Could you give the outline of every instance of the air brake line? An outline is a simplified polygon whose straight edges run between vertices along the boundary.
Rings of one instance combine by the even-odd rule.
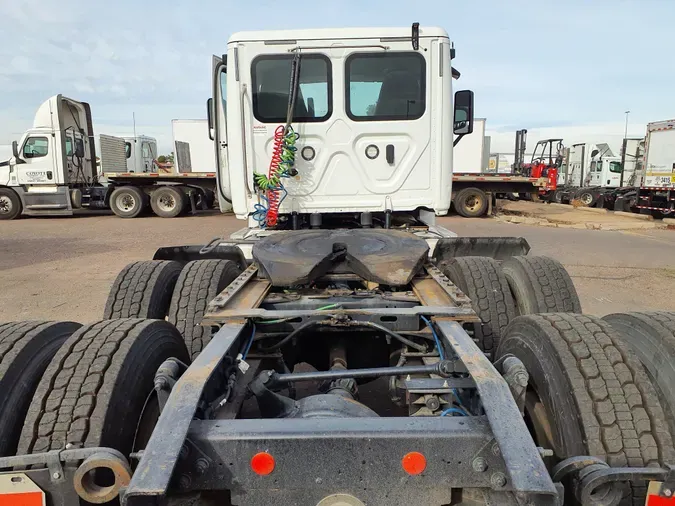
[[[294,167],[297,149],[295,145],[299,137],[291,125],[299,86],[300,60],[300,53],[298,49],[291,62],[291,73],[287,114],[285,125],[280,125],[275,131],[274,137],[273,152],[267,175],[254,173],[254,181],[257,187],[265,193],[261,197],[267,205],[257,203],[251,216],[263,227],[274,227],[277,223],[280,206],[287,194],[281,178],[288,178],[298,174]]]

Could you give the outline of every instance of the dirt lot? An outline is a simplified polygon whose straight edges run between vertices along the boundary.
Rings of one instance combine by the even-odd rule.
[[[209,214],[179,219],[161,219],[153,217],[125,220],[109,215],[45,219],[24,219],[0,224],[0,321],[32,318],[69,319],[85,322],[100,318],[110,284],[121,269],[131,261],[151,258],[157,247],[178,244],[202,244],[217,236],[225,236],[246,225],[231,216]],[[557,258],[568,268],[577,286],[585,312],[603,315],[615,311],[656,309],[675,310],[675,230],[645,230],[622,232],[541,227],[499,222],[494,219],[468,219],[449,217],[439,219],[441,225],[462,235],[524,236],[531,243],[533,254],[545,254]]]

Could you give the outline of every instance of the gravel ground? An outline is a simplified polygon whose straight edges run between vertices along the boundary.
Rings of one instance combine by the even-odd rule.
[[[214,213],[175,219],[163,219],[152,217],[124,220],[111,215],[86,215],[68,218],[23,219],[0,224],[0,321],[28,319],[68,319],[84,322],[100,319],[110,285],[120,270],[131,261],[151,258],[156,248],[162,246],[205,243],[217,236],[224,237],[246,225],[232,216]],[[585,312],[601,315],[618,311],[655,309],[675,310],[675,230],[651,230],[627,233],[585,230],[547,228],[498,222],[492,219],[468,219],[448,217],[438,220],[441,225],[461,235],[523,236],[530,242],[533,254],[549,255],[561,261],[568,269],[578,289]]]

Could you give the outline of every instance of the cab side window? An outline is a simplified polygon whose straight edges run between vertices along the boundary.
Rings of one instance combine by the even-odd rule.
[[[49,142],[47,137],[29,137],[26,141],[23,148],[23,157],[27,159],[34,158],[44,157],[48,154],[48,150]]]

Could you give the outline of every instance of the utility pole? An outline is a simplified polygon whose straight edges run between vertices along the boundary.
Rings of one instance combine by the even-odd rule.
[[[624,112],[625,116],[626,114],[625,125],[622,154],[621,168],[620,183],[619,187],[623,187],[624,179],[625,167],[627,144],[627,137],[628,125],[630,110]]]

